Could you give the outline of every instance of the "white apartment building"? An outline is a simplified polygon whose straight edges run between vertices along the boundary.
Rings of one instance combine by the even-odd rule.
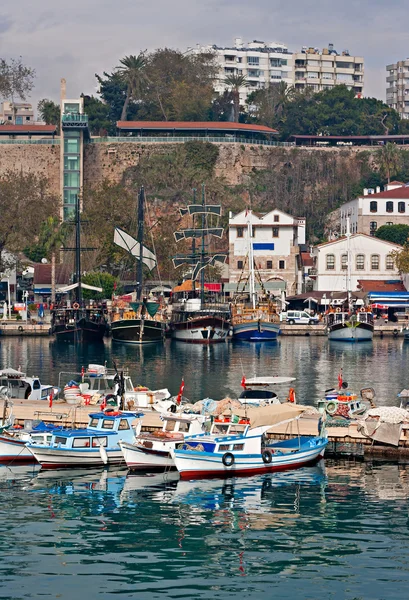
[[[31,104],[27,103],[14,103],[6,101],[1,104],[0,118],[0,122],[5,123],[10,123],[18,125],[25,125],[34,123],[34,114],[33,109]]]
[[[249,272],[249,249],[248,224],[251,224],[253,250],[256,269],[256,274],[264,284],[279,280],[283,282],[282,289],[291,295],[301,292],[302,280],[302,272],[299,268],[300,262],[298,258],[300,251],[299,246],[305,244],[305,236],[306,220],[289,215],[277,209],[260,216],[252,211],[243,211],[236,215],[230,213],[229,218],[229,284],[231,289],[235,288],[237,283],[246,279]]]
[[[294,85],[297,90],[302,90],[308,87],[313,89],[316,92],[325,90],[333,87],[338,84],[344,84],[350,89],[354,91],[357,97],[361,97],[363,93],[364,81],[364,58],[350,55],[348,50],[344,50],[339,54],[334,48],[333,44],[329,44],[328,47],[321,50],[311,47],[303,47],[301,52],[293,54],[293,71]]]
[[[359,233],[350,236],[349,250],[351,275],[351,291],[357,291],[360,280],[384,281],[401,280],[398,270],[396,269],[392,252],[401,250],[402,246]],[[313,250],[315,269],[315,276],[314,291],[329,291],[340,292],[347,291],[348,251],[348,242],[346,237],[318,245]]]
[[[236,38],[234,46],[230,47],[206,46],[197,46],[196,52],[213,52],[220,67],[218,79],[215,83],[215,90],[221,95],[229,87],[223,82],[227,76],[234,74],[245,75],[248,86],[240,89],[240,103],[244,105],[248,95],[255,90],[266,87],[271,83],[283,81],[289,85],[293,84],[292,54],[284,44],[273,42],[267,43],[257,40],[245,44],[241,38]]]
[[[273,42],[267,43],[256,40],[245,44],[241,38],[236,38],[233,47],[220,47],[215,45],[201,46],[196,47],[196,52],[213,52],[220,67],[219,75],[215,84],[215,89],[220,95],[229,88],[224,82],[228,75],[241,74],[246,76],[247,86],[240,89],[240,103],[244,105],[248,96],[252,91],[266,87],[273,83],[283,81],[299,90],[309,87],[316,91],[321,91],[339,84],[345,84],[349,89],[353,89],[358,97],[363,94],[364,78],[364,58],[350,56],[348,50],[344,50],[339,54],[331,43],[322,50],[311,47],[303,47],[300,53],[291,53],[284,44]]]
[[[347,230],[347,219],[349,216],[350,222],[350,229],[351,233],[361,233],[373,236],[378,228],[384,225],[403,224],[409,225],[409,186],[397,181],[393,181],[386,186],[384,191],[381,191],[380,187],[373,189],[364,189],[362,196],[341,205],[340,210],[340,229],[341,235],[345,235]]]
[[[386,80],[387,82],[386,97],[386,104],[397,111],[402,119],[409,119],[409,58],[394,64],[387,65],[386,69],[388,73]]]

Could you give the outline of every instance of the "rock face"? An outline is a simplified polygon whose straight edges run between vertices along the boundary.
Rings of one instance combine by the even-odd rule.
[[[0,143],[0,175],[8,171],[21,171],[25,173],[34,173],[48,178],[51,192],[55,194],[60,194],[60,145],[16,144],[4,144]]]

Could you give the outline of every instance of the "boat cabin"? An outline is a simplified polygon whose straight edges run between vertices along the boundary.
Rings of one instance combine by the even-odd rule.
[[[326,318],[327,320],[327,326],[331,326],[337,324],[343,324],[346,322],[350,322],[367,323],[373,325],[373,314],[370,312],[364,311],[351,314],[348,312],[343,312],[339,312],[329,313]]]
[[[121,440],[132,442],[134,438],[134,431],[132,425],[135,419],[143,417],[143,413],[111,411],[107,412],[90,413],[88,427],[84,429],[70,429],[53,433],[52,439],[50,447],[73,449],[77,449],[98,448],[102,447],[111,448],[118,446],[118,441]]]
[[[58,394],[60,389],[51,385],[42,385],[38,377],[27,377],[25,373],[11,369],[6,369],[0,372],[0,391],[4,394],[13,399],[32,400],[47,400],[51,393],[55,398]]]
[[[186,436],[201,434],[204,430],[204,424],[209,418],[203,415],[189,414],[178,415],[174,414],[170,415],[162,416],[164,422],[161,431],[148,432],[138,435],[135,440],[136,444],[140,444],[147,448],[153,448],[153,442],[159,441],[162,442],[174,442],[183,441]]]

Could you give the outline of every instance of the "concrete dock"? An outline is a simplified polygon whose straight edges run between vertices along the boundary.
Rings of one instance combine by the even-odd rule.
[[[394,462],[409,462],[409,425],[403,425],[398,446],[391,446],[375,442],[361,434],[358,430],[356,421],[350,421],[346,427],[335,426],[327,428],[329,442],[325,455],[338,458],[347,456],[360,459],[376,459],[390,460]],[[86,427],[89,413],[100,411],[98,406],[81,406],[71,405],[59,400],[54,402],[52,408],[48,407],[47,403],[39,401],[14,400],[13,413],[18,423],[22,425],[25,420],[43,420],[50,423],[54,423],[68,427]],[[268,434],[275,439],[287,439],[296,435],[318,435],[318,415],[305,415],[298,421],[285,425],[272,427]],[[163,423],[160,419],[159,413],[155,411],[144,411],[142,431],[152,431],[163,427]]]

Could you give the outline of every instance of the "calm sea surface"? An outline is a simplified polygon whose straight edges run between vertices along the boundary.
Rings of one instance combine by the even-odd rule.
[[[41,472],[30,467],[0,467],[0,599],[60,598],[64,600],[135,598],[226,599],[248,598],[261,599],[362,600],[407,599],[409,595],[409,469],[402,465],[326,461],[317,466],[286,473],[223,481],[179,482],[176,475],[128,475],[125,470]],[[157,388],[168,387],[172,393],[177,393],[182,375],[185,379],[185,395],[192,400],[238,395],[242,375],[285,375],[297,377],[296,386],[299,401],[313,404],[327,387],[334,385],[341,366],[352,390],[372,386],[383,404],[397,404],[396,394],[409,385],[408,355],[409,345],[398,339],[376,340],[370,345],[331,344],[324,338],[282,338],[279,343],[258,345],[228,344],[205,348],[167,342],[164,346],[143,348],[105,345],[82,347],[55,344],[50,338],[26,339],[0,338],[0,367],[12,366],[40,376],[45,383],[57,383],[60,371],[77,371],[91,362],[128,367],[134,383]]]

